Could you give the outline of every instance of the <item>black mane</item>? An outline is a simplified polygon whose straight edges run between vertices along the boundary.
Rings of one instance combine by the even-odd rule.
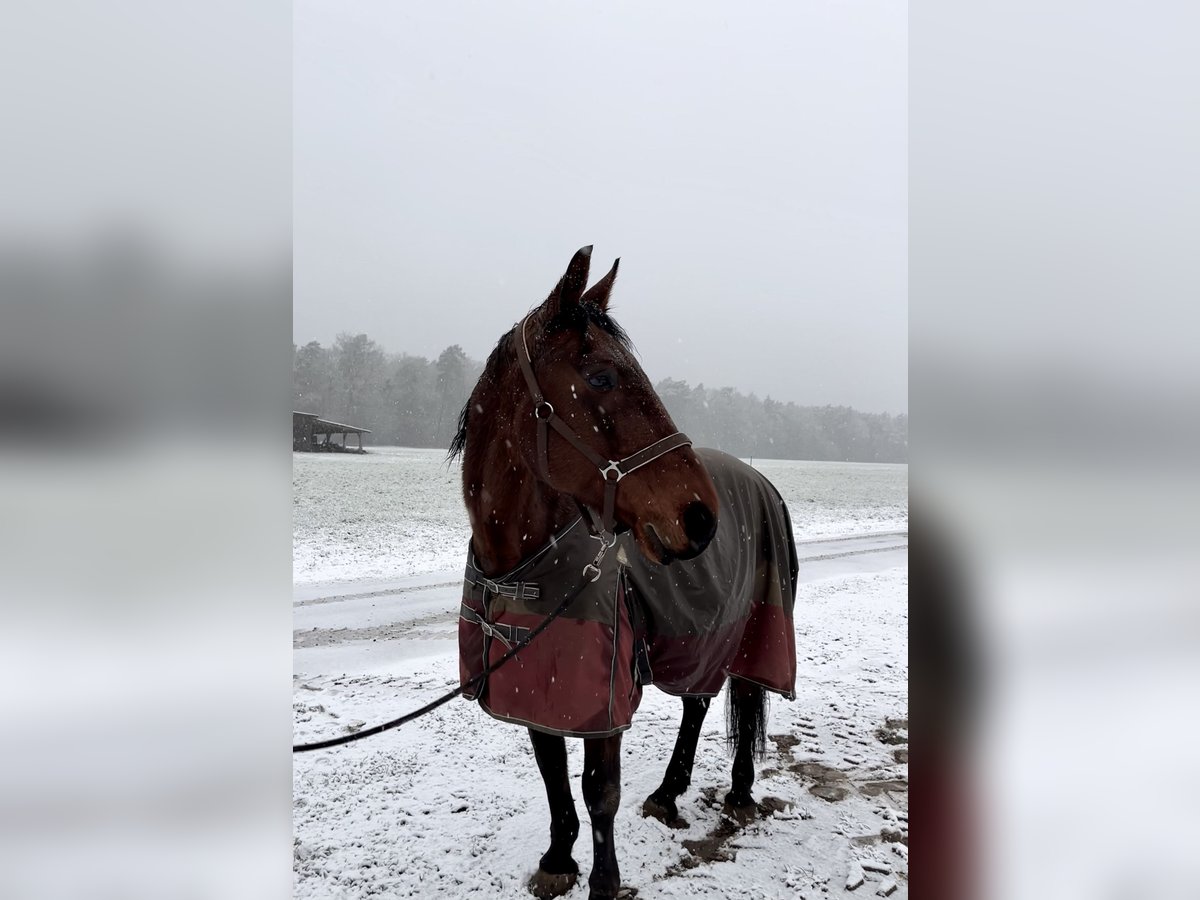
[[[559,312],[545,327],[547,332],[552,333],[563,330],[585,331],[589,324],[595,325],[618,341],[626,350],[633,351],[632,343],[626,331],[603,310],[591,303],[581,303]],[[502,371],[517,363],[512,339],[518,324],[502,335],[487,360],[480,378],[480,382],[496,380]],[[471,402],[469,395],[458,417],[458,429],[448,449],[447,462],[451,462],[462,455],[465,449]]]

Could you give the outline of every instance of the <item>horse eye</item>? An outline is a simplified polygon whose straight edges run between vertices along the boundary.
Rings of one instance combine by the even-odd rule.
[[[610,390],[615,387],[617,382],[616,373],[610,370],[599,371],[586,376],[587,383],[594,389],[604,391]]]

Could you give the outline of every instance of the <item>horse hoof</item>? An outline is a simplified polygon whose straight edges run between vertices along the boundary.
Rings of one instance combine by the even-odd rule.
[[[539,868],[531,878],[528,884],[528,888],[531,894],[540,900],[545,900],[563,895],[573,888],[578,878],[578,873],[556,874],[548,873]]]
[[[668,827],[674,829],[684,829],[688,827],[688,823],[678,815],[677,806],[671,801],[661,802],[652,796],[645,800],[641,811],[644,817],[651,817],[661,822]]]
[[[590,891],[588,900],[632,900],[637,897],[638,891],[635,887],[621,886],[616,894],[598,894]]]
[[[724,798],[723,812],[738,824],[744,826],[750,824],[758,818],[759,814],[758,806],[751,797],[746,796],[740,797],[736,796],[731,792]]]
[[[677,806],[670,800],[660,800],[652,795],[644,801],[642,811],[644,816],[656,818],[664,824],[667,824],[678,815]]]

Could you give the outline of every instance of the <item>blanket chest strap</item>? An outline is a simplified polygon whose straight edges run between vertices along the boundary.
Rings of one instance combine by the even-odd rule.
[[[501,595],[519,600],[537,600],[541,594],[537,584],[529,582],[498,582],[482,576],[471,580],[470,584],[483,588],[491,594]]]
[[[483,616],[464,603],[460,606],[460,617],[467,621],[478,625],[487,637],[498,639],[511,650],[512,645],[523,641],[529,634],[531,629],[498,622],[490,622]]]

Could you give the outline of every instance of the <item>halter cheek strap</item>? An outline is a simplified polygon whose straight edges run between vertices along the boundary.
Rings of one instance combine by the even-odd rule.
[[[681,432],[675,432],[620,460],[607,460],[584,442],[557,414],[552,404],[547,401],[541,391],[533,371],[526,335],[527,315],[519,325],[520,342],[516,356],[534,403],[534,416],[537,423],[537,462],[542,479],[549,482],[548,434],[551,427],[597,468],[605,486],[601,523],[607,532],[612,533],[615,528],[615,502],[618,483],[628,475],[671,451],[691,445],[691,440]]]

